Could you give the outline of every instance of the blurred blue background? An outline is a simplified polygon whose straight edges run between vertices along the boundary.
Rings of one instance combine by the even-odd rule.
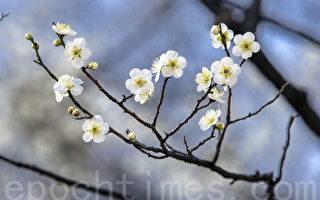
[[[10,15],[0,22],[0,82],[1,100],[0,131],[1,129],[0,153],[15,159],[38,165],[62,175],[78,180],[94,184],[95,171],[100,171],[100,180],[108,180],[115,183],[125,174],[134,184],[128,186],[128,193],[145,200],[146,181],[152,181],[152,199],[160,199],[160,181],[178,181],[184,184],[193,181],[199,182],[203,189],[201,193],[204,199],[213,192],[207,187],[211,181],[219,181],[218,189],[224,192],[224,199],[254,199],[250,194],[251,183],[239,182],[231,186],[229,182],[211,171],[171,159],[161,160],[152,160],[110,134],[103,144],[86,143],[82,141],[81,121],[72,120],[65,110],[72,104],[67,98],[61,103],[56,102],[52,88],[54,81],[38,66],[32,62],[35,57],[29,41],[25,41],[25,32],[31,33],[40,46],[40,53],[48,67],[58,76],[68,73],[78,76],[85,81],[83,95],[79,97],[80,101],[96,114],[102,115],[109,124],[123,132],[128,128],[136,133],[138,140],[150,145],[157,145],[156,141],[146,129],[138,124],[102,95],[85,76],[65,61],[63,49],[52,47],[52,41],[57,38],[51,28],[52,21],[70,24],[73,30],[77,31],[77,36],[86,38],[88,47],[93,53],[90,59],[99,62],[99,69],[93,73],[110,92],[119,98],[124,94],[129,94],[124,84],[132,67],[150,68],[153,59],[170,49],[174,49],[187,59],[188,64],[181,79],[170,79],[159,121],[160,130],[169,131],[190,113],[197,99],[201,94],[196,92],[195,76],[203,66],[210,67],[211,63],[225,56],[224,50],[212,48],[209,32],[217,17],[198,0],[159,0],[155,1],[143,0],[98,0],[94,1],[78,0],[69,1],[19,0],[0,0],[1,12],[9,11]],[[288,119],[295,111],[287,102],[284,97],[280,97],[276,102],[258,116],[235,125],[229,129],[218,164],[230,171],[252,173],[258,169],[262,172],[277,171],[285,136]],[[307,92],[310,105],[320,114],[320,55],[319,44],[306,39],[294,32],[264,19],[257,27],[256,34],[263,52],[282,75],[293,84]],[[283,179],[293,185],[298,181],[315,181],[317,190],[320,190],[320,139],[305,124],[301,119],[297,119],[292,128],[292,140],[285,165]],[[320,12],[320,2],[316,0],[262,0],[261,13],[266,17],[298,32],[305,33],[320,42]],[[276,94],[277,90],[250,61],[245,63],[237,84],[233,89],[232,118],[239,117],[257,109]],[[0,189],[1,199],[5,199],[5,187],[12,180],[20,181],[26,189],[28,181],[42,181],[49,187],[52,180],[31,172],[13,167],[0,161]],[[184,151],[183,136],[187,136],[190,146],[194,145],[211,133],[199,130],[198,121],[205,110],[196,115],[169,143]],[[145,119],[153,117],[163,78],[156,84],[155,96],[143,106],[131,100],[126,104]],[[208,159],[212,158],[216,141],[212,141],[199,150],[196,155]],[[252,1],[232,1],[245,9],[249,7]],[[189,199],[185,195],[174,194],[174,199]],[[284,187],[281,191],[286,194],[288,190]],[[28,199],[28,195],[24,192],[23,199]],[[115,189],[120,190],[120,185],[114,185]],[[240,59],[234,58],[239,63]]]

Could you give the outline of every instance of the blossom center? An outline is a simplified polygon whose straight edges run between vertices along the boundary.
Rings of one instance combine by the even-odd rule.
[[[228,32],[229,31],[226,31],[222,33],[226,41],[229,41]],[[217,40],[221,42],[222,44],[222,38],[220,33],[217,38]]]
[[[250,50],[251,48],[253,43],[252,42],[248,42],[246,40],[241,46],[242,49],[245,50]]]
[[[147,82],[146,80],[145,80],[141,77],[140,77],[134,80],[134,82],[136,87],[140,87],[140,88],[144,86]]]
[[[206,124],[210,125],[214,123],[216,119],[216,117],[212,117],[208,119],[208,123]]]
[[[74,59],[77,57],[81,58],[81,50],[83,50],[75,46],[72,51],[73,56],[73,60]]]
[[[100,129],[101,127],[97,125],[93,125],[90,131],[93,135],[96,135],[100,133],[101,132]]]
[[[225,77],[226,79],[227,77],[232,75],[230,69],[231,68],[225,67],[224,68],[221,72]]]
[[[178,68],[178,66],[176,62],[176,60],[170,60],[168,64],[167,63],[167,68],[168,66],[171,70],[172,69]]]
[[[65,24],[60,24],[56,25],[57,29],[60,31],[64,29],[71,30],[70,26]]]

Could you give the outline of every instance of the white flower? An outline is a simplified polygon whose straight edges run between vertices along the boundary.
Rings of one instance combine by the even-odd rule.
[[[232,52],[235,56],[240,56],[244,59],[247,59],[251,57],[252,56],[252,52],[255,53],[257,53],[260,49],[260,44],[257,42],[253,40],[255,40],[255,36],[253,33],[249,32],[248,32],[243,35],[241,35],[239,34],[234,37],[234,43],[237,45],[233,47]]]
[[[154,88],[154,87],[150,88],[149,88],[142,90],[136,94],[135,93],[135,98],[134,98],[136,102],[140,102],[140,104],[143,104],[153,96]]]
[[[135,94],[135,100],[136,102],[140,102],[142,104],[151,97],[152,97],[154,89],[154,85],[152,81],[151,82],[152,76],[151,70],[145,69],[142,70],[135,68],[131,70],[129,74],[131,79],[127,79],[125,83],[126,87],[131,93]]]
[[[155,81],[156,83],[159,79],[160,75],[163,65],[162,60],[160,60],[160,59],[156,57],[154,61],[153,62],[151,69],[152,73],[155,74],[156,74]]]
[[[61,35],[74,35],[78,34],[76,32],[72,30],[70,26],[65,24],[61,24],[57,23],[58,24],[53,24],[52,27],[53,30],[57,33]]]
[[[211,99],[216,101],[220,103],[225,103],[224,96],[225,93],[220,91],[216,88],[214,88],[210,91],[212,91],[212,93],[208,94],[208,97]]]
[[[198,73],[195,80],[198,84],[197,89],[198,92],[202,91],[202,90],[206,92],[211,83],[212,76],[212,72],[210,71],[205,67],[202,68],[202,73]]]
[[[109,127],[108,123],[104,122],[103,118],[99,115],[95,115],[92,119],[85,120],[82,126],[83,131],[85,132],[82,137],[85,142],[89,142],[92,140],[96,143],[100,143],[104,141],[106,136],[104,135],[109,131]]]
[[[240,66],[236,64],[234,64],[232,59],[229,57],[224,57],[221,61],[217,61],[213,62],[211,66],[211,70],[214,74],[214,80],[217,84],[231,87],[236,84],[237,80],[237,75],[240,74],[241,70]]]
[[[185,58],[179,55],[176,51],[172,50],[168,50],[166,53],[161,55],[159,63],[163,65],[162,69],[161,70],[164,77],[169,77],[173,76],[176,78],[180,78],[183,74],[183,69],[186,67],[187,63]]]
[[[220,34],[219,26],[217,25],[213,25],[210,32],[210,36],[212,40],[212,46],[215,48],[220,48],[222,46],[223,50],[224,48],[221,35]],[[227,27],[224,23],[221,23],[222,34],[224,35],[226,41],[227,47],[228,48],[230,47],[231,41],[234,35],[233,31]]]
[[[218,118],[221,114],[221,110],[219,109],[216,111],[212,109],[206,112],[205,116],[202,116],[199,122],[199,123],[201,130],[205,131],[209,129],[211,126],[216,124],[218,120]]]
[[[79,69],[80,68],[83,66],[84,66],[84,60],[87,60],[91,55],[91,51],[87,48],[86,47],[86,42],[84,38],[76,38],[72,41],[67,41],[65,49],[65,54],[67,58],[67,60],[71,62],[74,67]]]
[[[55,91],[56,99],[57,102],[61,102],[63,98],[69,96],[68,91],[70,91],[72,95],[77,96],[81,94],[83,90],[83,87],[79,85],[83,83],[84,82],[80,79],[69,75],[63,75],[59,77],[58,82],[55,83],[53,87],[54,91]]]

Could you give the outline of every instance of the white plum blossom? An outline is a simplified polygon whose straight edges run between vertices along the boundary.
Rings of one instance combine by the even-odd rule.
[[[53,23],[52,28],[57,34],[64,35],[75,35],[78,33],[74,31],[73,31],[69,25],[57,23],[58,24],[54,24]]]
[[[185,58],[179,55],[176,51],[172,50],[168,50],[166,53],[161,55],[160,57],[159,64],[163,66],[162,67],[161,70],[164,77],[169,77],[173,76],[176,78],[180,78],[183,74],[183,69],[186,67],[187,63]]]
[[[134,101],[141,103],[139,104],[143,104],[153,96],[154,88],[154,87],[150,89],[145,89],[140,91],[140,92],[136,94],[134,99],[136,100]]]
[[[198,92],[202,91],[202,90],[206,92],[211,83],[212,77],[212,72],[210,71],[205,67],[202,68],[202,73],[198,73],[195,80],[198,84],[197,89]]]
[[[151,70],[145,69],[142,70],[135,68],[131,70],[129,74],[131,79],[127,79],[125,83],[126,87],[131,93],[135,94],[135,100],[136,102],[140,102],[142,104],[151,97],[152,97],[154,89],[154,85],[152,81],[151,82],[152,76]]]
[[[156,57],[154,61],[153,62],[151,69],[151,72],[154,74],[156,74],[155,81],[156,83],[159,80],[161,72],[163,65],[162,60],[160,60],[160,59]]]
[[[210,32],[210,36],[212,40],[212,46],[215,48],[220,48],[222,46],[223,50],[224,48],[222,38],[220,34],[219,26],[217,25],[213,25]],[[227,25],[226,25],[223,23],[221,23],[221,30],[223,35],[224,35],[226,42],[227,48],[229,48],[231,43],[231,41],[234,35],[233,31],[230,29],[228,29]]]
[[[64,51],[68,61],[70,61],[74,67],[79,69],[80,68],[83,66],[84,66],[84,60],[86,60],[91,56],[91,52],[86,46],[86,42],[84,38],[76,38],[72,41],[67,41],[65,48],[65,51]]]
[[[99,115],[95,115],[92,119],[85,120],[82,126],[82,128],[84,132],[82,139],[86,142],[90,142],[92,140],[96,143],[100,143],[104,141],[106,136],[104,135],[109,132],[109,127],[108,123],[104,122],[103,118]]]
[[[257,42],[253,40],[255,40],[255,36],[252,32],[248,32],[244,34],[243,35],[239,34],[234,37],[234,43],[237,45],[233,47],[232,52],[235,56],[240,56],[244,59],[247,59],[251,57],[252,55],[252,53],[257,53],[260,49],[260,44]]]
[[[216,101],[220,103],[225,103],[224,96],[225,93],[220,91],[216,88],[214,88],[210,91],[212,91],[212,93],[209,93],[208,96],[209,98]]]
[[[83,90],[83,87],[79,85],[83,83],[84,82],[80,79],[69,75],[63,75],[59,77],[57,82],[54,84],[53,88],[56,96],[56,100],[57,102],[61,102],[63,98],[69,96],[68,91],[70,91],[72,95],[77,96],[81,94]]]
[[[217,84],[231,87],[236,84],[237,80],[237,75],[239,75],[241,71],[241,69],[239,65],[233,63],[233,60],[229,57],[224,57],[221,61],[217,61],[213,62],[211,66],[211,70],[214,74],[214,80]]]
[[[206,112],[205,116],[202,116],[199,122],[199,123],[201,130],[205,131],[209,129],[209,128],[217,123],[218,119],[218,118],[221,114],[221,110],[219,109],[215,111],[216,110],[211,109]]]

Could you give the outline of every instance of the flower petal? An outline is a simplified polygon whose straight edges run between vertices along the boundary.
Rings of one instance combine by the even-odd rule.
[[[106,136],[103,134],[95,134],[97,135],[93,136],[93,141],[96,143],[100,143],[104,141]]]
[[[92,134],[89,132],[85,132],[82,137],[82,139],[86,142],[90,142],[93,138],[93,134]]]
[[[83,91],[83,87],[78,85],[77,85],[71,89],[71,93],[75,96],[77,96],[81,95],[82,91]]]

